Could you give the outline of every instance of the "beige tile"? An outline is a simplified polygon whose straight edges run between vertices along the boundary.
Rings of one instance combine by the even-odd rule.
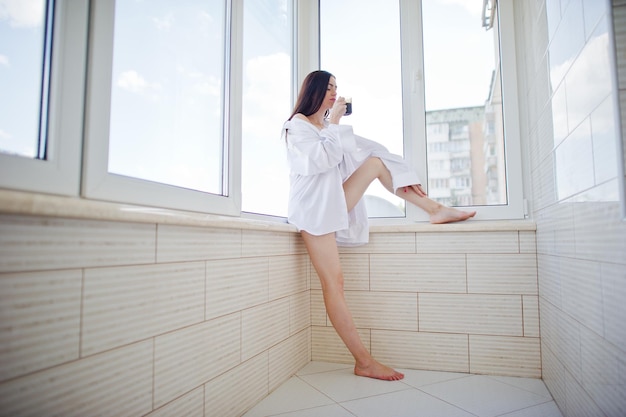
[[[292,233],[288,236],[290,236],[290,253],[293,254],[307,254],[306,245],[305,247],[304,242],[300,234],[301,233]]]
[[[264,352],[256,356],[206,383],[204,389],[205,401],[204,416],[239,416],[256,404],[268,394],[268,353]]]
[[[375,233],[371,232],[369,238],[369,243],[363,246],[351,247],[344,247],[340,248],[340,252],[345,253],[415,253],[415,233],[401,233],[397,232],[391,233],[380,232]]]
[[[366,254],[352,254],[340,253],[340,259],[342,270],[344,277],[344,288],[347,290],[370,290],[370,270],[369,259],[370,255]],[[311,288],[316,289],[321,289],[321,284],[318,276],[313,267],[311,267],[312,272],[311,281]]]
[[[85,270],[81,348],[81,355],[88,355],[158,335],[185,326],[201,322],[204,318],[204,284],[205,265],[201,262],[193,263],[159,264],[137,266],[90,269]]]
[[[79,342],[82,274],[80,270],[64,270],[58,271],[27,273],[0,274],[0,349],[0,381],[8,379],[79,358]]]
[[[159,224],[157,231],[157,263],[206,260],[240,258],[242,253],[242,230],[169,225]]]
[[[624,255],[626,251],[626,222],[621,221],[620,206],[616,200],[615,202],[587,202],[583,204],[578,204],[573,212],[575,231],[575,246],[576,258],[613,263],[624,264]]]
[[[519,336],[523,335],[521,296],[517,295],[450,294],[419,293],[419,331],[436,332],[483,334],[511,336]]]
[[[519,231],[519,249],[520,253],[528,253],[537,254],[537,244],[536,235],[535,231],[531,232]]]
[[[286,339],[289,335],[290,316],[289,311],[289,298],[283,298],[268,303],[242,311],[242,340],[241,344],[242,356],[242,360],[246,360],[273,346],[279,342]]]
[[[235,313],[157,337],[154,342],[155,367],[154,372],[154,407],[159,407],[171,401],[181,395],[203,384],[240,363],[241,327],[241,313]]]
[[[346,301],[351,312],[356,326],[360,328],[372,328],[394,330],[408,330],[417,331],[417,295],[412,293],[377,292],[347,291],[345,293]]]
[[[626,286],[626,266],[621,264],[609,264],[601,264],[602,287],[603,303],[604,333],[607,340],[617,346],[626,346],[626,327],[624,324],[624,317],[626,317]]]
[[[323,295],[321,290],[311,290],[311,324],[314,326],[324,326],[331,325],[327,321],[327,314],[325,308],[324,302]]]
[[[447,255],[431,254],[427,255],[417,254],[373,254],[370,259],[371,269],[371,289],[375,291],[436,292],[459,292],[463,293],[467,292],[466,271],[466,262],[464,254],[453,254]]]
[[[604,306],[602,290],[601,267],[600,263],[593,261],[588,261],[576,259],[566,259],[562,260],[560,269],[561,275],[561,286],[562,308],[569,315],[585,326],[602,335],[604,331],[603,314]]]
[[[439,333],[411,332],[379,330],[372,330],[371,338],[372,354],[376,359],[391,366],[417,369],[457,372],[469,372],[468,341],[468,335]]]
[[[200,416],[204,415],[204,387],[200,387],[178,398],[158,409],[146,415],[146,417],[158,417],[181,416]]]
[[[538,262],[538,291],[541,296],[552,304],[559,307],[562,305],[561,298],[561,276],[560,272],[561,264],[561,258],[555,256],[538,254],[537,260]]]
[[[264,256],[287,255],[291,254],[291,233],[284,232],[249,230],[243,230],[242,235],[242,256],[246,257],[257,256]]]
[[[311,332],[307,329],[296,334],[281,342],[269,350],[269,388],[270,392],[274,390],[286,381],[300,369],[311,361]]]
[[[354,364],[354,359],[345,345],[336,332],[333,327],[324,327],[312,326],[311,333],[311,350],[312,360],[324,362],[339,363]],[[360,337],[366,348],[370,348],[370,329],[357,329]]]
[[[244,258],[206,261],[206,320],[248,308],[267,302],[269,298],[269,262],[267,258],[262,257],[258,258]]]
[[[153,263],[155,259],[155,226],[147,224],[121,223],[110,222],[14,216],[2,215],[0,219],[0,272],[13,272],[121,265]]]
[[[308,256],[304,255],[291,255],[289,256],[275,256],[269,258],[269,299],[272,300],[307,290],[307,272],[309,264]]]
[[[524,294],[537,295],[537,260],[535,254],[467,254],[467,280],[469,293],[498,294]]]
[[[469,335],[470,369],[471,373],[537,378],[541,377],[540,338],[491,336],[477,335]]]
[[[311,326],[311,302],[310,291],[305,291],[289,297],[290,323],[290,335],[297,333]]]
[[[592,331],[583,328],[581,332],[582,385],[584,389],[607,416],[619,416],[626,415],[626,358],[624,354],[624,345],[613,345]]]
[[[540,337],[539,316],[539,305],[538,296],[523,295],[522,297],[523,313],[524,331],[523,335],[526,337]]]
[[[417,233],[417,253],[519,253],[519,240],[517,231],[493,231],[491,232],[452,232],[438,233],[434,232],[422,233]]]
[[[69,363],[0,384],[0,409],[4,416],[86,416],[105,415],[128,416],[144,415],[152,410],[152,392],[153,356],[152,341],[145,341]]]

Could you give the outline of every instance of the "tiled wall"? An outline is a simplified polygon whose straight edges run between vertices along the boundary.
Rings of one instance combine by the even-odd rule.
[[[611,72],[612,65],[610,43],[611,8],[609,0],[537,0],[515,2],[518,73],[520,78],[522,137],[529,151],[530,193],[533,216],[537,224],[537,243],[543,378],[565,416],[626,416],[626,234],[626,223],[620,219],[618,184],[618,140],[616,95],[618,90],[612,83]],[[617,22],[616,30],[623,30],[623,19]]]
[[[309,261],[296,235],[289,232],[225,229],[154,224],[0,215],[0,416],[89,415],[139,416],[144,415],[239,415],[270,392],[310,360],[310,320]]]
[[[535,230],[481,231],[447,231],[443,228],[434,232],[396,233],[372,233],[370,244],[359,248],[342,249],[341,258],[344,269],[346,298],[362,338],[375,357],[383,362],[397,367],[531,377],[541,377]],[[334,331],[325,311],[321,288],[316,273],[311,271],[312,360],[353,363],[353,359]]]

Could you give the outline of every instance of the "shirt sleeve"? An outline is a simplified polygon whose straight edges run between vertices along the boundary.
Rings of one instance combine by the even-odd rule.
[[[343,159],[344,152],[349,152],[356,149],[356,142],[351,126],[331,124],[320,130],[302,120],[294,118],[286,125],[288,156],[292,172],[301,175],[316,175],[327,171],[338,166]]]

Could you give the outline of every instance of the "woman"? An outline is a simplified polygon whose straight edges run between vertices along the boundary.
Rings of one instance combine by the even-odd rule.
[[[337,96],[337,84],[334,76],[326,71],[314,71],[307,76],[302,85],[294,111],[284,127],[291,173],[288,221],[298,227],[314,267],[320,279],[327,313],[335,329],[355,359],[354,374],[385,380],[401,380],[404,375],[374,360],[361,341],[344,297],[342,271],[339,259],[338,247],[368,243],[368,225],[363,196],[370,183],[378,179],[386,189],[427,212],[431,223],[445,223],[465,220],[474,216],[476,212],[466,212],[447,207],[429,199],[420,184],[420,180],[401,157],[391,154],[382,145],[353,134],[351,126],[338,124],[346,111],[346,99]]]

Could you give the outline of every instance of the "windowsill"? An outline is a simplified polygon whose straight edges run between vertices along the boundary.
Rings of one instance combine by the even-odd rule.
[[[0,190],[0,214],[23,215],[109,221],[149,223],[189,226],[212,227],[287,232],[297,232],[296,226],[282,222],[240,217],[232,217],[193,212],[131,205],[69,197],[5,190]],[[426,223],[370,224],[370,233],[417,232],[461,232],[484,231],[536,231],[535,222],[528,220],[470,220],[465,222],[437,225]]]

